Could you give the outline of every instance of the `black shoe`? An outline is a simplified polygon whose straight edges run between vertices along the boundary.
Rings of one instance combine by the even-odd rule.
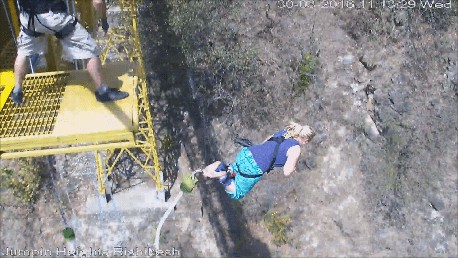
[[[117,89],[113,88],[107,88],[104,93],[100,93],[98,92],[100,91],[96,90],[95,94],[97,101],[102,102],[108,102],[120,100],[125,98],[129,96],[130,95],[126,92],[123,92]]]
[[[21,91],[15,92],[13,91],[11,95],[12,99],[13,102],[17,105],[21,105],[23,102],[23,94],[22,89]]]

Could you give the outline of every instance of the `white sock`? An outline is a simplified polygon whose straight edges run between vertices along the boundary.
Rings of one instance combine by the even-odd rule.
[[[103,94],[108,90],[108,86],[104,84],[102,84],[97,90],[98,93]]]
[[[22,86],[15,85],[13,89],[13,92],[16,93],[17,93],[22,91]]]

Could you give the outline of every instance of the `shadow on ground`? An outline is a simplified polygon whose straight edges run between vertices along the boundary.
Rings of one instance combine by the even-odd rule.
[[[160,143],[160,154],[163,166],[164,178],[173,185],[176,181],[178,170],[177,164],[180,153],[181,146],[185,147],[186,153],[190,160],[192,169],[198,168],[202,165],[220,159],[216,147],[216,140],[209,124],[211,117],[206,115],[206,111],[199,99],[194,96],[189,86],[190,71],[186,64],[185,58],[178,44],[180,40],[172,31],[167,22],[170,11],[165,0],[144,4],[140,9],[140,19],[143,47],[149,84],[152,89],[152,107],[155,113],[155,125]],[[254,238],[247,228],[240,203],[231,201],[220,185],[215,182],[209,184],[203,183],[197,185],[202,197],[203,207],[209,218],[219,250],[225,256],[271,257],[266,244]],[[185,126],[183,120],[184,114],[189,114],[189,122],[194,131],[194,135],[198,142],[192,143],[187,141],[187,132],[183,130]]]

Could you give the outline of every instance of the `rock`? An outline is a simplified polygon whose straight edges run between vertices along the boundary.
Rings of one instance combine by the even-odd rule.
[[[267,11],[266,12],[266,17],[270,20],[275,20],[277,16],[276,8],[269,7]]]
[[[350,84],[351,89],[352,87],[353,93],[355,93],[361,90],[366,88],[367,87],[363,84],[351,83],[353,84]]]
[[[325,141],[326,141],[327,137],[327,135],[323,133],[322,134],[318,134],[314,137],[312,141],[317,144],[319,144]]]
[[[362,65],[369,71],[373,71],[377,66],[375,63],[374,59],[375,59],[373,55],[368,53],[365,53],[359,57],[359,60]]]
[[[456,72],[454,71],[447,71],[445,74],[445,76],[448,80],[453,81],[455,78]]]
[[[391,78],[391,82],[395,85],[405,85],[407,79],[405,75],[401,73],[402,74],[397,74],[395,75]]]
[[[447,64],[448,64],[452,66],[456,64],[457,64],[457,60],[456,56],[451,55],[447,57],[446,60]]]
[[[397,13],[394,18],[394,22],[396,26],[404,26],[406,24],[408,17],[406,12],[405,11],[401,11]]]
[[[373,95],[376,89],[370,82],[365,88],[365,92],[367,96],[372,95]]]
[[[351,65],[353,63],[354,59],[353,55],[346,55],[342,57],[340,56],[338,57],[338,61],[345,65]]]
[[[409,104],[408,100],[409,94],[408,92],[402,89],[398,88],[395,89],[388,92],[389,99],[391,102],[395,110],[399,112],[407,112],[409,109]]]
[[[399,121],[400,117],[400,114],[391,108],[390,108],[386,106],[381,106],[377,105],[375,109],[376,118],[377,122],[380,122],[387,123],[391,121]]]
[[[316,168],[317,164],[316,163],[316,157],[314,156],[310,156],[306,158],[305,163],[306,167],[311,168],[309,169],[313,169]]]
[[[364,126],[365,124],[364,131],[365,133],[368,138],[373,141],[380,135],[380,133],[377,128],[375,123],[371,117],[367,114],[364,120]]]
[[[371,112],[373,112],[375,109],[373,97],[373,95],[369,95],[367,101],[366,105],[366,109]]]
[[[379,105],[383,105],[385,106],[389,105],[389,101],[386,92],[383,91],[379,89],[376,89],[373,94],[373,99],[374,97],[375,104]]]
[[[438,99],[434,99],[430,101],[430,103],[432,106],[436,106],[436,105],[440,104],[440,100]]]
[[[435,194],[433,193],[429,193],[428,196],[428,201],[429,201],[432,208],[437,211],[443,210],[445,206],[444,202]]]

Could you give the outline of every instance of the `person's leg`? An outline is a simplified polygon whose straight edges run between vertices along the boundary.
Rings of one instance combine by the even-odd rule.
[[[17,104],[23,104],[23,82],[26,75],[29,71],[28,57],[29,57],[35,54],[42,55],[46,53],[47,49],[47,42],[46,37],[42,36],[34,37],[28,35],[21,31],[18,36],[16,41],[18,50],[14,65],[15,85],[11,96],[14,103]],[[28,20],[28,16],[24,16],[24,13],[20,13],[20,18],[21,24],[27,24]]]
[[[128,92],[123,92],[117,89],[108,87],[105,83],[103,78],[101,64],[100,60],[98,56],[100,52],[96,42],[84,28],[81,24],[77,23],[74,31],[69,35],[61,40],[62,45],[64,49],[64,56],[68,57],[71,59],[88,59],[87,68],[88,72],[92,79],[96,87],[95,95],[98,102],[105,102],[114,101],[123,99],[129,96]],[[64,17],[64,22],[71,22],[73,18]]]
[[[248,148],[245,147],[237,154],[235,162],[231,166],[232,170],[236,175],[230,184],[226,185],[226,191],[232,199],[237,200],[243,198],[255,185],[263,176],[252,177],[248,177],[242,176],[242,173],[249,175],[262,175],[262,171],[254,160],[252,155]]]
[[[23,102],[23,94],[22,85],[25,77],[28,71],[27,58],[26,56],[18,55],[17,56],[14,65],[15,83],[11,97],[12,97],[12,101],[16,104],[22,104]]]
[[[28,72],[28,70],[27,57],[25,56],[17,55],[14,65],[15,83],[15,91],[16,89],[20,90],[22,89],[22,85],[25,77]]]
[[[217,161],[207,166],[203,169],[203,175],[209,178],[211,178],[218,179],[224,186],[226,191],[231,193],[235,193],[236,190],[234,180],[231,178],[227,178],[227,171],[222,171],[218,172],[216,171],[221,164],[221,161]]]
[[[226,185],[225,188],[226,192],[233,193],[237,192],[236,191],[235,182],[234,180],[231,180],[230,184]]]
[[[101,85],[103,84],[101,72],[101,63],[99,58],[97,57],[93,57],[88,60],[87,67],[88,72],[90,75],[96,87],[96,89],[98,89],[103,86]]]
[[[221,163],[221,161],[217,161],[209,165],[203,169],[203,175],[210,178],[215,178],[220,179],[226,175],[226,171],[216,172],[217,169]]]

